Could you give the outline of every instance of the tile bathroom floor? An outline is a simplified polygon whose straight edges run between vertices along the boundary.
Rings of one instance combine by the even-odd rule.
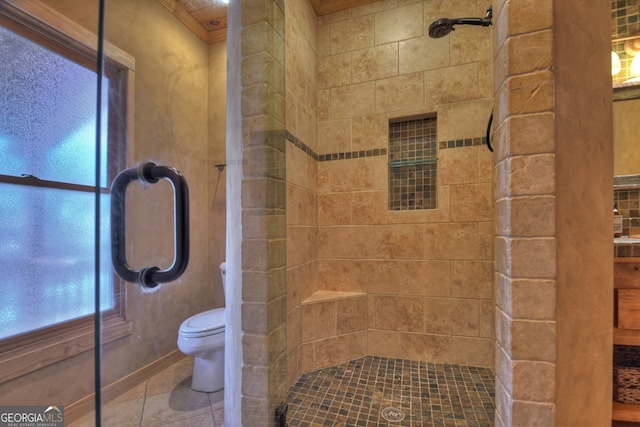
[[[195,392],[190,388],[193,365],[193,358],[185,357],[178,362],[146,381],[113,400],[103,405],[102,416],[102,427],[224,427],[224,412],[223,391],[212,393]],[[93,427],[95,423],[95,415],[91,413],[68,425],[68,427]]]
[[[494,377],[492,369],[439,363],[422,362],[372,356],[368,356],[338,365],[304,374],[290,390],[287,397],[288,407],[287,419],[289,427],[321,427],[400,426],[406,427],[423,426],[489,427],[494,425]]]

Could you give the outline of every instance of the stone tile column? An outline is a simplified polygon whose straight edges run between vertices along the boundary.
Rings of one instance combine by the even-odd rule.
[[[609,70],[610,4],[591,5],[587,8],[577,0],[494,1],[495,106],[494,137],[496,293],[496,426],[532,425],[539,426],[608,425],[611,418],[612,266],[611,204],[613,188],[611,116],[611,82]]]

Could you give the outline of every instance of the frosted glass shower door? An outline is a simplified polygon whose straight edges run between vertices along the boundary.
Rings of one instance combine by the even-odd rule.
[[[193,362],[176,347],[180,324],[189,317],[214,306],[214,272],[219,282],[219,272],[209,267],[207,231],[209,175],[217,176],[218,170],[209,171],[208,121],[209,47],[166,6],[169,2],[154,0],[105,0],[103,20],[104,47],[102,56],[106,74],[113,68],[118,83],[109,86],[109,113],[101,125],[109,131],[121,132],[124,157],[108,157],[110,200],[111,259],[114,265],[107,268],[121,288],[118,296],[122,310],[118,319],[103,317],[101,325],[102,344],[100,357],[101,423],[107,426],[122,426],[134,418],[142,425],[163,425],[205,415],[213,422],[208,394],[192,392],[189,381]],[[109,339],[115,329],[127,331],[116,339]],[[176,8],[189,2],[175,2]],[[180,275],[169,274],[174,268]]]

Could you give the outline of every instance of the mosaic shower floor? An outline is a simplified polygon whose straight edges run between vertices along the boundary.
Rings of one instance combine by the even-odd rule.
[[[345,427],[380,426],[425,427],[429,426],[490,427],[494,425],[494,377],[492,369],[468,366],[414,361],[373,356],[368,356],[302,375],[290,390],[287,397],[288,407],[287,419],[289,427]]]

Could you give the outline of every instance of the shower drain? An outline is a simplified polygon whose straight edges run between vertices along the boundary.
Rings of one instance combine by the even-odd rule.
[[[382,408],[381,414],[384,419],[388,421],[401,421],[404,419],[405,415],[403,411],[397,408],[393,407],[388,407],[383,409]]]

